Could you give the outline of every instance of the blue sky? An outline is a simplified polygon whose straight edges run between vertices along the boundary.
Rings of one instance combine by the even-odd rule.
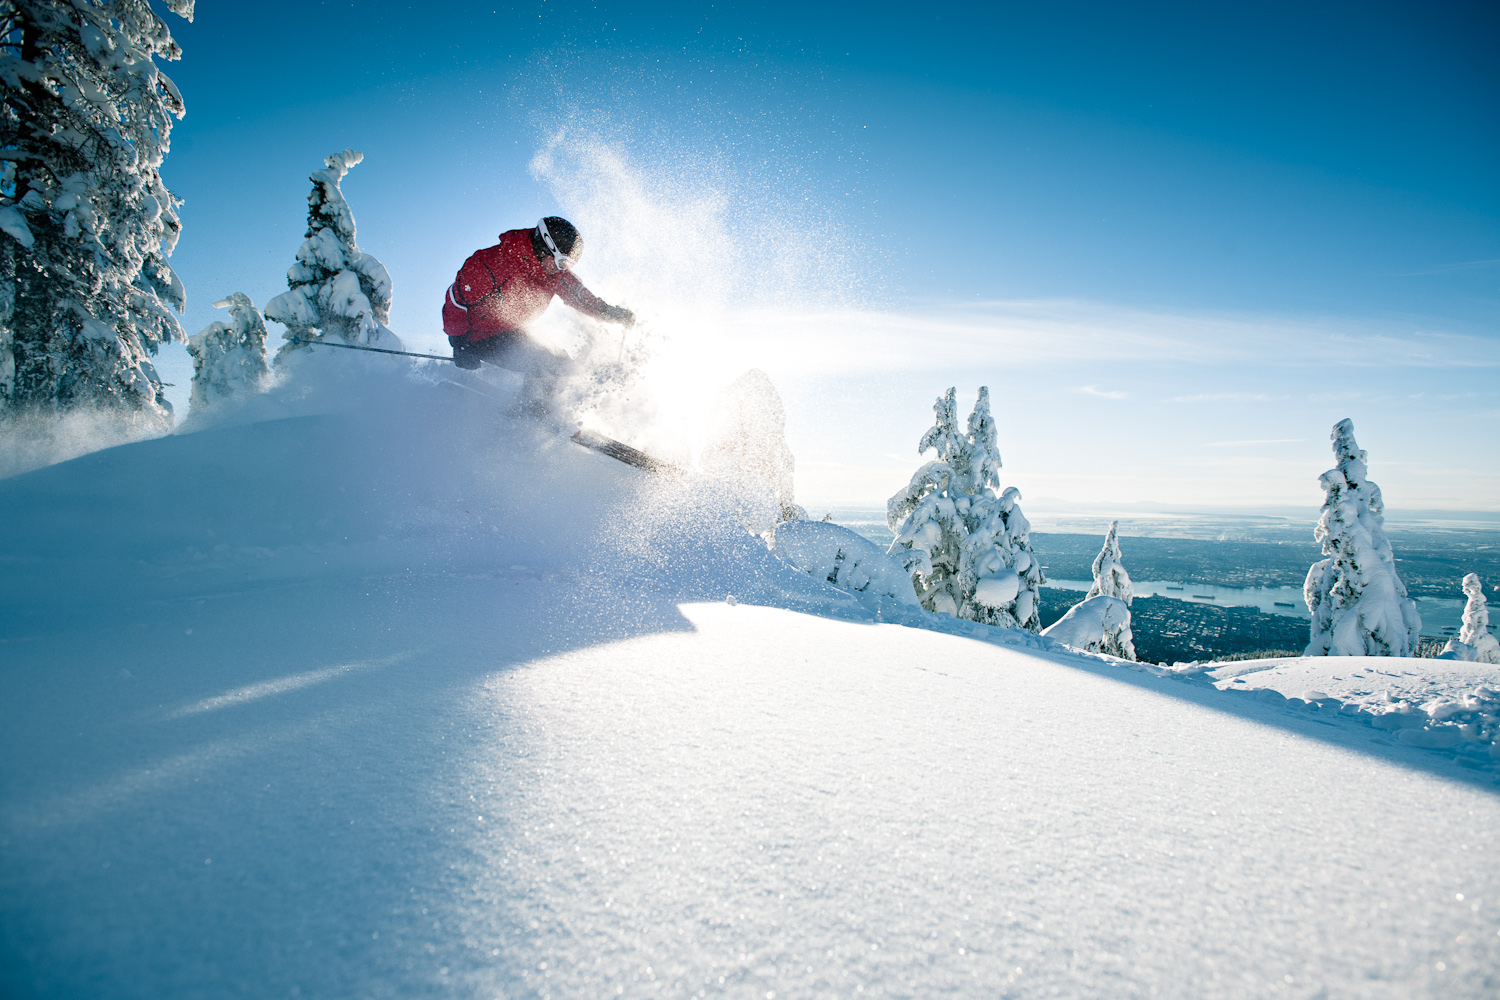
[[[1317,503],[1330,425],[1351,416],[1391,507],[1500,507],[1496,433],[1500,428],[1500,65],[1491,57],[1500,17],[1478,5],[1074,5],[1037,10],[1034,5],[580,5],[547,0],[537,4],[201,3],[194,24],[168,18],[186,54],[168,69],[188,100],[164,173],[183,204],[184,234],[173,261],[189,288],[188,331],[214,320],[213,299],[240,289],[260,304],[279,291],[303,228],[307,175],[327,153],[352,145],[367,155],[345,182],[364,248],[382,258],[396,281],[393,326],[413,348],[436,349],[440,294],[466,254],[547,211],[570,215],[590,243],[580,274],[606,296],[637,308],[672,344],[675,415],[685,422],[740,370],[762,366],[785,395],[801,493],[820,500],[881,501],[910,475],[933,397],[955,384],[966,406],[980,383],[995,393],[1007,473],[1029,498],[1190,503]]]

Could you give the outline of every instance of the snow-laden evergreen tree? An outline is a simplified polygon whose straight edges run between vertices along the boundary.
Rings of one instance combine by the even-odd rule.
[[[183,339],[182,330],[172,310],[184,308],[184,287],[167,262],[180,231],[175,199],[159,176],[173,121],[184,113],[181,94],[153,60],[178,58],[181,51],[147,0],[3,0],[0,4],[0,350],[0,412],[47,412],[92,407],[129,411],[162,428],[170,424],[171,410],[150,358],[160,343]],[[165,0],[166,8],[191,20],[194,0]]]
[[[1129,576],[1123,565],[1117,537],[1118,521],[1111,521],[1102,549],[1092,564],[1093,584],[1087,594],[1088,598],[1102,595],[1117,598],[1129,606],[1133,601],[1133,587]]]
[[[267,330],[261,314],[246,294],[235,292],[225,299],[214,303],[215,307],[229,309],[229,321],[216,321],[187,340],[187,349],[194,361],[190,409],[195,413],[215,403],[237,396],[261,391],[269,375],[266,359]]]
[[[958,426],[955,388],[951,388],[934,403],[935,424],[926,431],[919,444],[919,455],[934,449],[938,457],[920,466],[905,489],[889,499],[887,522],[896,535],[888,550],[911,575],[921,605],[929,611],[957,616],[964,602],[959,580],[962,544],[967,535],[967,527],[957,504],[962,498],[966,508],[965,484],[955,467],[965,464],[966,441]]]
[[[1039,590],[1044,577],[1029,540],[1030,524],[1017,505],[1021,493],[1012,486],[1000,491],[999,474],[1002,465],[987,387],[981,387],[968,420],[961,470],[969,498],[965,519],[969,532],[961,546],[960,584],[967,602],[960,607],[960,617],[1005,627],[1022,627],[1036,632],[1040,627]],[[1016,593],[1011,596],[1012,580]]]
[[[987,387],[982,386],[964,432],[958,428],[954,388],[934,403],[935,422],[919,443],[919,452],[936,451],[937,458],[921,466],[906,489],[888,501],[888,523],[897,534],[889,551],[907,567],[924,607],[932,611],[1005,627],[1039,628],[1038,590],[1044,578],[1029,541],[1030,526],[1017,504],[1021,494],[1012,486],[998,493],[1001,463]]]
[[[777,523],[805,517],[805,512],[795,504],[793,476],[795,461],[785,436],[786,418],[782,400],[767,374],[754,368],[738,378],[721,393],[714,410],[705,446],[698,461],[705,472],[724,478],[735,495],[743,524],[759,534],[774,527]]]
[[[303,346],[299,343],[325,336],[345,343],[403,349],[398,337],[386,326],[392,299],[392,282],[381,261],[357,248],[355,219],[339,185],[349,169],[363,160],[363,153],[348,149],[325,158],[325,168],[312,172],[306,235],[288,272],[289,291],[276,296],[266,305],[264,317],[286,325],[287,342],[278,353],[278,358]]]
[[[1483,592],[1483,587],[1477,575],[1470,573],[1463,578],[1462,587],[1467,599],[1462,618],[1462,626],[1458,637],[1447,642],[1441,658],[1493,664],[1500,664],[1500,642],[1489,630],[1489,619],[1486,599]]]
[[[1396,573],[1391,547],[1383,529],[1383,500],[1378,486],[1367,479],[1366,452],[1358,448],[1350,419],[1336,423],[1331,434],[1337,466],[1319,477],[1326,496],[1315,535],[1326,558],[1310,567],[1303,592],[1312,616],[1311,640],[1304,655],[1354,656],[1358,655],[1415,656],[1421,623],[1416,607]]]
[[[1106,595],[1096,595],[1087,598],[1069,610],[1061,619],[1042,631],[1043,635],[1084,651],[1104,653],[1130,660],[1136,659],[1131,628],[1131,612],[1123,600]]]
[[[1500,664],[1500,642],[1489,630],[1489,618],[1486,599],[1483,592],[1483,587],[1477,575],[1472,573],[1465,576],[1462,583],[1463,590],[1467,598],[1459,638],[1474,649],[1477,662]]]
[[[970,528],[961,548],[963,555],[960,577],[967,603],[961,607],[961,617],[1009,628],[1020,627],[1034,632],[1040,628],[1039,589],[1045,579],[1029,540],[1030,525],[1017,504],[1021,495],[1015,487],[1008,487],[997,497],[987,489],[971,498],[964,516]]]

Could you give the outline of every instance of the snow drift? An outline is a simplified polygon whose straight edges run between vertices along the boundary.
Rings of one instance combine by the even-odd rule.
[[[878,546],[848,528],[835,524],[803,520],[784,521],[775,527],[771,539],[772,551],[790,565],[845,591],[887,597],[914,608],[919,606],[910,577],[903,567]]]

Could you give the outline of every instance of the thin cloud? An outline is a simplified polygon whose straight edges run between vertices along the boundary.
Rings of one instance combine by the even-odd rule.
[[[1223,447],[1258,446],[1297,443],[1304,443],[1310,439],[1256,439],[1252,440],[1224,441],[1207,443],[1203,446],[1212,448]]]
[[[1161,363],[1209,367],[1246,364],[1269,367],[1392,368],[1497,368],[1500,362],[1495,339],[1356,319],[1154,312],[1087,302],[1050,300],[934,304],[931,309],[903,311],[801,309],[791,306],[740,311],[695,309],[679,316],[660,315],[654,326],[665,334],[710,340],[753,364],[793,365],[804,372],[939,371],[955,359],[1030,368],[1097,362]],[[1234,400],[1267,402],[1277,397],[1262,394],[1208,393],[1176,397],[1175,402]]]
[[[1114,400],[1121,400],[1129,398],[1128,393],[1116,390],[1101,390],[1095,385],[1088,385],[1077,388],[1077,391],[1086,394],[1102,398]]]
[[[1394,276],[1400,277],[1411,276],[1425,276],[1485,267],[1500,264],[1500,258],[1495,258],[1441,265],[1422,270],[1407,272],[1397,272]]]
[[[1169,402],[1180,403],[1234,401],[1264,402],[1283,397],[1275,397],[1261,393],[1233,392],[1218,392],[1216,393],[1203,393],[1171,397]]]

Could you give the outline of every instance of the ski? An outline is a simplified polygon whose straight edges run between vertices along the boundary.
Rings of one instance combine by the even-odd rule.
[[[673,478],[683,478],[688,473],[679,466],[656,458],[644,452],[618,441],[591,431],[580,429],[571,436],[572,441],[621,462],[652,474]]]
[[[578,429],[570,436],[570,440],[584,447],[651,474],[677,479],[687,476],[686,470],[672,463],[659,459],[629,445],[593,431]],[[497,399],[492,394],[466,380],[444,379],[441,383],[492,400]]]

